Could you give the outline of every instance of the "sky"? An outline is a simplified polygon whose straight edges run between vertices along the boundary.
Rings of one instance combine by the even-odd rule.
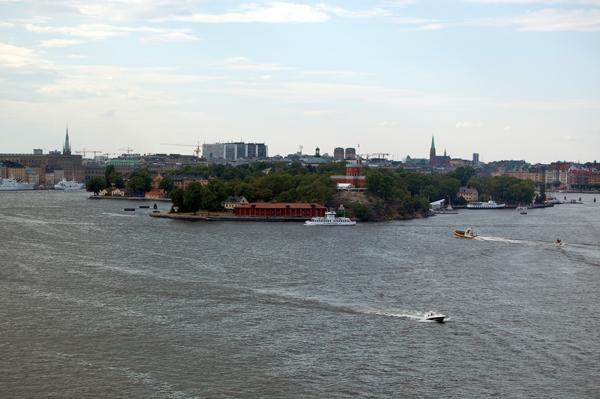
[[[334,0],[326,1],[136,0],[109,0],[98,2],[79,0],[28,1],[0,0],[0,153],[30,153],[34,148],[61,149],[67,123],[74,151],[91,150],[120,154],[128,147],[137,153],[192,153],[194,144],[238,140],[267,143],[270,155],[294,153],[303,145],[304,152],[332,153],[334,147],[358,147],[361,154],[388,153],[393,159],[428,157],[432,134],[440,154],[445,148],[452,157],[470,159],[476,151],[482,160],[523,159],[533,163],[565,160],[586,162],[600,159],[600,0]]]

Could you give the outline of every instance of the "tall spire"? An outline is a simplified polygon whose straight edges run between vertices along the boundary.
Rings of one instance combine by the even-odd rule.
[[[71,155],[71,147],[69,139],[68,126],[67,124],[66,128],[66,132],[65,141],[63,147],[63,155]]]

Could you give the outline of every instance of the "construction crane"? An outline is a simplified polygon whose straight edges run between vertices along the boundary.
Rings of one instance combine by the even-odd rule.
[[[200,158],[201,150],[201,146],[199,140],[196,145],[183,144],[177,144],[165,143],[161,143],[161,145],[172,146],[191,147],[195,148],[194,149],[193,152],[195,153],[196,157]]]
[[[133,152],[133,149],[129,147],[122,149],[117,149],[120,151],[126,151],[128,155],[132,152]]]
[[[82,149],[84,150],[75,151],[75,153],[82,154],[84,159],[85,157],[86,159],[86,154],[89,153],[93,153],[94,157],[96,157],[96,154],[101,153],[103,153],[103,151],[97,150],[90,150]]]

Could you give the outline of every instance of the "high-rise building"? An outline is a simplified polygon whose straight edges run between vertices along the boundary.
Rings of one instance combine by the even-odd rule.
[[[356,149],[351,147],[349,147],[345,149],[345,159],[352,160],[356,159]]]
[[[480,162],[479,159],[479,153],[473,153],[473,166],[478,166]]]
[[[336,161],[340,161],[344,160],[345,155],[344,148],[340,147],[336,147],[334,150],[334,160]]]
[[[204,158],[209,161],[225,160],[226,161],[235,161],[241,159],[262,159],[267,158],[267,146],[263,143],[252,143],[236,142],[234,143],[225,143],[203,144],[202,151]]]

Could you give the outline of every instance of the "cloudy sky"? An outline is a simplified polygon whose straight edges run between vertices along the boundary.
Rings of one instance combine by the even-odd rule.
[[[132,0],[87,1],[83,0],[24,1],[0,0],[0,152],[29,152],[34,148],[59,149],[68,123],[74,148],[117,153],[130,146],[136,152],[192,152],[192,147],[169,145],[234,140],[267,142],[271,154],[296,152],[301,144],[308,154],[317,146],[330,154],[335,146],[359,146],[362,153],[390,153],[396,160],[407,155],[426,158],[433,133],[440,152],[445,148],[452,157],[470,158],[473,152],[481,152],[481,160],[526,159],[532,162],[600,159],[600,0],[334,0],[326,1]]]

